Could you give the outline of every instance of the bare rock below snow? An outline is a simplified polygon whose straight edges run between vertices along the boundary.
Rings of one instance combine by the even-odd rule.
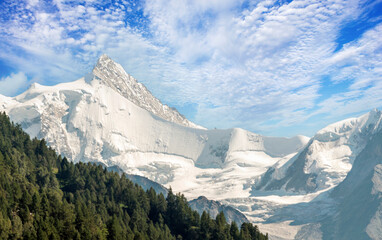
[[[190,206],[200,214],[202,214],[204,210],[205,211],[210,214],[211,217],[215,219],[218,214],[218,213],[223,212],[226,218],[227,222],[231,223],[231,222],[235,221],[239,227],[240,227],[242,223],[247,222],[249,222],[245,215],[231,206],[224,205],[217,201],[212,200],[208,200],[205,196],[200,196],[200,197],[191,201],[189,201]]]

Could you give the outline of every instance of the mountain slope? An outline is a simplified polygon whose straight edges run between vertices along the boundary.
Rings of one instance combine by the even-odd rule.
[[[258,180],[253,188],[254,192],[257,190],[274,190],[285,189],[286,191],[301,192],[314,192],[331,188],[339,184],[346,176],[352,167],[354,160],[364,148],[372,136],[382,129],[381,118],[381,112],[376,109],[358,118],[349,119],[332,124],[318,132],[309,142],[303,151],[298,155],[282,165],[278,164],[272,167]]]
[[[380,131],[372,137],[363,150],[356,158],[352,169],[347,176],[345,180],[332,191],[331,196],[339,202],[335,214],[323,223],[324,239],[379,239],[382,235],[382,214],[381,216],[382,207],[382,132]]]

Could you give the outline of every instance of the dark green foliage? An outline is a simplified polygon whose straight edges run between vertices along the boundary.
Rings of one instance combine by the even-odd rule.
[[[107,172],[103,167],[88,163],[82,163],[74,164],[66,159],[56,155],[54,151],[46,145],[44,140],[31,139],[19,126],[11,123],[5,113],[0,113],[0,239],[129,239],[133,240],[138,239],[225,239],[229,240],[268,239],[265,235],[261,234],[256,227],[249,223],[243,224],[240,232],[235,223],[227,224],[224,214],[220,213],[214,221],[205,211],[201,216],[190,208],[185,197],[180,194],[173,194],[171,189],[166,199],[162,194],[158,194],[152,189],[145,191],[139,186],[133,183],[125,177],[112,172]]]

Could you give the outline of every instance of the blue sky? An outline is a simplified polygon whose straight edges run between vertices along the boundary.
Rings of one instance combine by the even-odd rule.
[[[193,0],[93,1],[35,0],[22,1],[2,0],[0,6],[0,93],[9,96],[14,96],[22,92],[33,82],[48,85],[73,81],[89,73],[100,55],[105,53],[123,66],[125,70],[144,84],[161,101],[176,108],[189,119],[208,128],[224,128],[239,127],[266,135],[289,136],[300,134],[311,136],[319,129],[333,122],[362,114],[382,106],[382,1],[333,0],[323,1],[306,0],[294,1],[271,0],[261,1],[229,0]]]

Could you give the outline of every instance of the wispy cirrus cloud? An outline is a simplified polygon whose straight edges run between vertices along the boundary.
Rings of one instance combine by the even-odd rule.
[[[62,0],[46,1],[6,1],[2,3],[0,33],[0,47],[6,50],[0,53],[0,61],[7,61],[18,69],[46,84],[52,84],[64,81],[72,81],[90,70],[99,55],[105,52],[124,66],[127,71],[146,85],[159,98],[170,105],[180,107],[188,117],[202,125],[221,128],[241,127],[258,132],[275,135],[312,134],[319,127],[348,115],[363,112],[382,105],[379,98],[381,77],[381,46],[378,40],[382,37],[379,16],[371,9],[379,7],[378,2],[329,0],[324,2],[302,0],[289,2],[270,0],[256,2],[243,0],[205,1],[200,0],[188,1],[169,0],[123,1],[104,2],[100,1],[84,1],[77,3]],[[347,31],[359,18],[369,26],[354,36]],[[316,116],[322,116],[326,119],[311,125]]]
[[[319,109],[313,114],[331,114],[328,116],[336,116],[337,114],[348,115],[357,112],[361,112],[368,108],[374,108],[382,106],[382,42],[379,40],[382,35],[382,24],[378,24],[376,27],[364,33],[361,38],[353,42],[345,44],[342,50],[341,50],[328,59],[328,64],[327,68],[332,80],[333,85],[346,83],[347,87],[318,103]]]

